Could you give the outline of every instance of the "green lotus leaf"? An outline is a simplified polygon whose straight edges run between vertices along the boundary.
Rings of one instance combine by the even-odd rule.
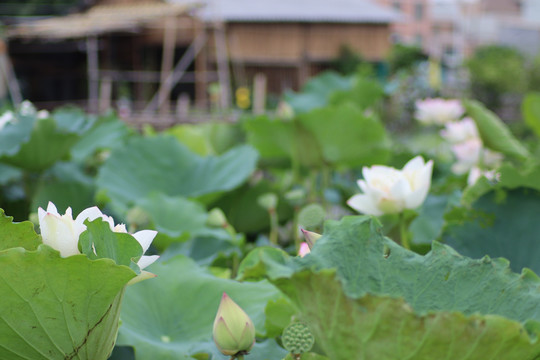
[[[263,179],[255,184],[246,184],[226,194],[213,205],[220,208],[226,213],[228,221],[238,232],[247,233],[256,233],[265,231],[269,228],[270,224],[268,213],[266,210],[257,204],[257,200],[261,195],[271,192],[277,193],[279,197],[278,202],[277,213],[280,221],[285,221],[291,218],[293,211],[291,207],[279,192],[278,188],[268,180]]]
[[[42,243],[39,235],[37,235],[34,229],[34,225],[28,221],[17,223],[12,222],[13,218],[5,215],[3,210],[0,208],[0,251],[12,248],[19,247],[29,250],[34,250]]]
[[[127,289],[122,308],[122,324],[118,339],[118,345],[127,345],[135,347],[136,360],[174,359],[201,354],[210,354],[212,359],[229,359],[220,354],[212,340],[213,324],[223,291],[227,293],[251,317],[258,333],[264,333],[264,308],[267,302],[281,297],[280,293],[268,282],[244,283],[215,277],[206,269],[198,266],[193,260],[181,255],[164,262],[157,262],[147,269],[158,276],[154,279],[136,284]],[[248,357],[255,359],[282,359],[286,352],[273,341],[258,342]]]
[[[36,212],[39,207],[46,208],[49,201],[53,202],[59,210],[63,212],[67,207],[71,207],[75,215],[85,209],[95,205],[94,197],[95,193],[95,189],[94,178],[86,174],[81,165],[71,162],[57,162],[53,167],[47,170],[36,185],[32,199],[31,212]]]
[[[515,157],[522,160],[527,159],[530,155],[528,151],[512,134],[508,128],[494,113],[487,109],[479,102],[473,100],[469,100],[464,102],[467,113],[475,122],[481,137],[485,146],[489,148],[502,153],[506,155]]]
[[[443,235],[444,241],[462,254],[474,258],[480,258],[486,255],[493,257],[503,257],[509,260],[511,268],[515,271],[520,271],[524,268],[529,268],[540,275],[540,246],[540,223],[537,216],[540,211],[540,194],[537,190],[521,188],[512,191],[500,192],[490,192],[474,202],[470,210],[461,210],[465,213],[462,219],[455,217],[449,220]]]
[[[290,164],[290,160],[294,153],[294,146],[295,124],[291,121],[283,121],[279,119],[272,119],[265,115],[261,115],[256,117],[245,119],[243,123],[244,128],[247,134],[247,141],[259,151],[260,155],[265,161],[273,164],[277,164],[281,163],[286,165]]]
[[[524,120],[527,125],[533,130],[537,137],[540,137],[540,93],[536,92],[532,92],[527,94],[523,100],[521,108]]]
[[[131,234],[119,232],[113,232],[110,228],[110,224],[102,219],[98,218],[92,221],[86,220],[85,224],[87,228],[79,237],[79,250],[90,259],[99,259],[106,258],[114,260],[116,264],[126,266],[131,268],[138,274],[140,270],[137,264],[144,252],[141,245]]]
[[[54,110],[50,117],[54,119],[56,123],[59,130],[63,132],[76,134],[81,135],[88,131],[95,123],[95,119],[93,115],[87,115],[81,108],[71,105],[67,105]]]
[[[17,181],[17,180],[21,179],[22,175],[22,172],[18,169],[12,166],[5,164],[0,163],[0,185],[5,185],[11,182]]]
[[[33,127],[36,120],[35,116],[29,116],[13,115],[17,117],[15,120],[5,125],[0,132],[0,157],[8,157],[17,154],[23,144],[28,142],[31,136]]]
[[[458,191],[449,195],[428,195],[424,203],[418,211],[418,215],[410,224],[409,229],[412,235],[413,242],[416,244],[425,244],[429,245],[433,241],[439,239],[442,233],[444,224],[444,214],[453,206],[457,205],[460,199]]]
[[[289,103],[296,113],[301,113],[308,112],[316,108],[323,107],[327,105],[333,92],[341,90],[350,90],[353,84],[352,78],[343,76],[335,72],[327,71],[309,80],[303,87],[300,93],[287,92],[285,95],[285,100]]]
[[[92,128],[85,133],[76,143],[71,150],[71,154],[74,161],[82,162],[99,150],[115,148],[122,145],[132,132],[124,122],[120,120],[115,114],[110,114],[107,116],[99,118]]]
[[[384,91],[380,83],[375,80],[363,77],[361,75],[357,75],[354,79],[354,86],[349,90],[334,91],[330,98],[330,104],[335,105],[339,105],[347,102],[354,103],[362,109],[366,109],[371,108],[376,105],[384,97]]]
[[[171,237],[178,237],[186,233],[192,233],[204,229],[208,215],[204,206],[196,201],[192,201],[182,197],[173,197],[165,195],[162,193],[153,193],[137,202],[137,205],[141,207],[148,215],[154,226],[157,231]]]
[[[326,163],[342,166],[352,167],[384,163],[388,160],[390,154],[389,145],[389,140],[383,125],[375,115],[365,115],[362,109],[352,103],[345,103],[334,106],[329,106],[300,115],[299,120],[303,127],[313,134],[320,146],[323,157]]]
[[[61,159],[68,156],[71,148],[79,138],[81,134],[91,126],[92,121],[84,116],[81,118],[80,114],[74,115],[70,112],[66,114],[60,111],[45,119],[36,119],[34,114],[26,116],[18,114],[16,120],[5,127],[0,134],[0,142],[4,141],[3,137],[13,137],[6,139],[6,143],[11,145],[11,149],[5,149],[2,143],[0,147],[0,155],[4,155],[2,161],[24,169],[34,171],[42,171],[48,168]]]
[[[14,360],[30,359],[35,360],[63,360],[67,359],[92,360],[106,360],[113,348],[118,327],[119,309],[125,286],[136,274],[127,267],[116,265],[112,260],[104,259],[93,261],[82,255],[61,258],[58,252],[42,244],[36,251],[27,251],[21,248],[17,248],[0,251],[0,291],[2,295],[0,310],[0,358]]]
[[[201,231],[197,231],[196,235],[184,242],[178,242],[172,243],[160,257],[164,261],[167,259],[172,258],[180,254],[187,256],[202,266],[209,266],[217,259],[221,257],[229,258],[234,254],[242,255],[242,252],[238,245],[229,232],[222,228],[212,229],[207,228]]]
[[[235,188],[247,180],[255,168],[258,155],[256,151],[249,146],[239,146],[230,150],[221,156],[202,157],[193,153],[173,137],[161,136],[131,138],[124,147],[113,149],[111,154],[100,169],[97,179],[98,187],[104,190],[117,208],[124,211],[138,200],[153,192],[159,192],[171,196],[195,197],[230,190]]]
[[[191,124],[180,124],[182,125],[177,125],[167,130],[166,133],[174,136],[182,143],[186,146],[193,152],[199,155],[204,156],[215,154],[210,141],[203,127]]]
[[[315,335],[317,342],[330,359],[430,360],[439,358],[477,360],[493,359],[508,360],[532,360],[540,356],[540,306],[540,279],[528,269],[521,274],[511,273],[507,260],[486,258],[475,260],[462,256],[448,246],[434,242],[430,253],[424,256],[408,251],[382,235],[381,226],[375,218],[361,216],[326,222],[324,236],[317,241],[310,254],[303,258],[284,258],[280,263],[274,255],[270,260],[260,255],[261,262],[254,267],[257,276],[263,267],[273,283],[290,298],[297,307]],[[243,277],[249,277],[249,269],[245,269]]]

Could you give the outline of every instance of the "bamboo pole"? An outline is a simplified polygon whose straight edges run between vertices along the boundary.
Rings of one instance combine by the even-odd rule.
[[[224,24],[221,22],[217,22],[214,26],[214,34],[218,75],[221,91],[221,95],[220,102],[222,109],[228,109],[231,105],[231,87],[229,71],[228,57]]]
[[[161,84],[165,83],[168,77],[171,75],[174,62],[174,54],[176,39],[176,18],[170,17],[165,20],[165,24],[163,34],[163,46],[161,70]],[[163,100],[159,107],[160,114],[167,114],[170,110],[170,92],[173,87],[160,87],[159,92],[159,98]]]
[[[88,36],[86,39],[87,65],[88,79],[88,108],[89,112],[94,113],[98,112],[99,92],[99,74],[98,51],[98,44],[96,36]]]
[[[174,69],[167,77],[163,83],[161,83],[160,88],[156,94],[152,98],[144,110],[146,116],[160,106],[165,100],[165,96],[168,96],[173,87],[178,83],[191,63],[207,41],[205,33],[197,35],[197,36],[181,58],[177,63]]]

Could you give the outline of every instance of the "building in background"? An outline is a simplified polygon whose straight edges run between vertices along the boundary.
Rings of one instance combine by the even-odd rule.
[[[287,89],[299,89],[308,78],[327,68],[338,55],[341,47],[345,46],[358,53],[365,59],[372,62],[384,61],[391,47],[391,25],[399,19],[399,13],[369,0],[226,0],[207,0],[207,7],[203,15],[207,22],[222,22],[226,33],[229,59],[232,65],[233,75],[236,84],[243,86],[249,85],[257,72],[266,75],[269,92],[280,93]]]
[[[402,18],[392,25],[392,38],[393,42],[419,46],[427,51],[431,42],[432,32],[432,0],[377,0],[378,4],[389,7],[402,14]]]
[[[66,102],[83,105],[87,100],[90,107],[95,110],[100,102],[106,103],[129,96],[136,111],[162,109],[166,112],[175,107],[172,103],[184,92],[201,107],[208,107],[209,89],[220,83],[222,106],[230,104],[232,85],[250,87],[256,74],[265,74],[269,92],[279,93],[288,89],[299,89],[308,78],[327,68],[338,55],[342,46],[347,46],[368,61],[379,62],[384,60],[391,46],[391,24],[400,18],[398,13],[368,0],[208,0],[204,1],[188,0],[83,0],[87,10],[66,16],[42,18],[8,26],[9,51],[22,86],[24,97],[36,102],[39,108],[51,108]]]
[[[462,23],[462,16],[460,3],[456,1],[440,0],[433,0],[431,8],[432,12],[431,17],[432,22],[431,33],[431,40],[427,47],[429,55],[441,61],[447,66],[454,67],[460,64],[464,58],[465,44],[466,40],[464,35]]]

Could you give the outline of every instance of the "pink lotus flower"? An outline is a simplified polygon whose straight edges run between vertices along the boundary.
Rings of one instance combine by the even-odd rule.
[[[445,129],[441,130],[440,135],[451,144],[461,143],[470,139],[474,139],[479,138],[478,130],[474,121],[470,118],[467,117],[462,120],[454,122],[449,122],[445,124]]]
[[[458,120],[464,114],[464,109],[459,100],[447,100],[440,98],[430,98],[423,100],[419,100],[415,102],[416,107],[415,118],[423,124],[428,125],[432,124],[441,125],[449,122]]]
[[[310,249],[309,245],[305,242],[302,242],[300,246],[300,248],[298,254],[300,257],[304,257],[306,255],[310,253]]]

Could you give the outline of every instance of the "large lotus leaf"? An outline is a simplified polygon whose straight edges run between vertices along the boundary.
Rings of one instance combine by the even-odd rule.
[[[217,154],[221,154],[232,148],[238,144],[245,142],[245,134],[240,123],[211,122],[200,125],[204,130],[209,139],[213,149]]]
[[[137,206],[141,208],[153,226],[159,232],[152,245],[161,250],[167,248],[171,243],[179,241],[184,241],[205,228],[208,215],[206,209],[201,203],[181,197],[174,197],[168,196],[162,193],[152,193],[147,197],[137,201]]]
[[[173,127],[167,130],[166,133],[172,135],[185,145],[192,151],[197,154],[203,156],[214,154],[214,151],[210,142],[210,140],[205,132],[203,127],[191,124],[182,124]]]
[[[0,156],[4,157],[7,156],[11,156],[16,155],[23,143],[28,142],[31,136],[33,127],[36,120],[35,116],[24,116],[18,115],[15,120],[5,125],[0,131]]]
[[[153,193],[147,197],[138,201],[137,204],[147,212],[156,229],[171,237],[176,237],[180,236],[184,233],[188,233],[195,232],[204,228],[208,215],[203,205],[195,201],[191,201],[181,197],[170,197],[160,193]]]
[[[481,137],[486,146],[498,152],[524,160],[529,156],[529,152],[512,134],[508,128],[494,113],[487,109],[480,103],[474,100],[464,101],[464,103],[467,113],[475,122]]]
[[[35,360],[62,360],[67,359],[106,360],[113,348],[118,327],[119,309],[125,286],[136,274],[128,268],[116,265],[112,260],[104,259],[93,261],[81,254],[65,258],[60,257],[59,253],[42,244],[36,251],[27,251],[21,248],[0,251],[0,291],[2,295],[0,310],[0,358],[14,360],[30,359]]]
[[[348,297],[344,292],[340,283],[328,269],[320,273],[304,272],[294,274],[290,279],[276,279],[275,284],[299,306],[318,343],[324,350],[329,359],[338,360],[401,360],[406,359],[423,360],[444,359],[467,360],[535,360],[540,353],[540,346],[536,340],[531,339],[521,324],[497,315],[484,315],[474,314],[467,316],[460,312],[440,311],[419,315],[401,298],[369,294],[356,299]]]
[[[39,207],[46,208],[49,201],[53,202],[57,207],[59,209],[65,209],[68,207],[72,207],[73,213],[78,214],[83,210],[94,205],[94,186],[77,182],[65,182],[54,179],[40,180],[40,182],[32,199],[31,212],[36,212]]]
[[[148,269],[158,276],[154,279],[136,284],[127,289],[122,310],[122,323],[118,340],[118,345],[129,345],[135,347],[136,360],[175,359],[202,353],[209,354],[215,359],[228,359],[219,353],[212,341],[212,333],[213,323],[223,291],[225,292],[246,311],[253,321],[258,333],[264,333],[264,308],[268,301],[277,299],[281,296],[277,290],[266,281],[254,283],[241,283],[231,280],[217,278],[204,268],[198,266],[193,260],[180,255],[167,261],[153,264]],[[257,346],[251,351],[250,359],[282,359],[286,353],[273,342],[266,342]]]
[[[257,116],[257,117],[245,119],[243,123],[247,136],[247,141],[258,150],[262,158],[266,160],[280,161],[288,160],[293,156],[295,135],[295,124],[291,121],[283,121],[279,119],[272,119],[267,116]]]
[[[31,202],[30,212],[36,212],[39,207],[46,208],[49,201],[53,202],[59,210],[63,213],[67,207],[71,207],[75,215],[85,209],[95,205],[94,197],[95,189],[94,178],[86,174],[80,165],[72,162],[58,162],[41,176],[36,185]]]
[[[69,132],[64,129],[59,128],[57,124],[53,118],[42,119],[36,120],[29,141],[22,144],[17,153],[4,158],[5,162],[27,170],[40,171],[47,169],[59,160],[68,155],[71,148],[79,138],[78,134],[73,132]]]
[[[464,255],[475,258],[480,258],[487,254],[493,257],[503,257],[510,260],[510,266],[515,271],[521,271],[522,268],[527,267],[540,274],[540,223],[537,216],[540,212],[540,193],[535,190],[522,188],[504,193],[498,192],[491,192],[483,196],[475,202],[470,210],[463,209],[463,219],[454,217],[448,224],[443,235],[445,242]]]
[[[461,201],[463,205],[468,206],[472,205],[478,199],[491,191],[498,190],[516,189],[521,187],[540,190],[540,165],[532,163],[522,168],[517,168],[510,164],[506,163],[497,169],[497,177],[495,181],[489,180],[482,176],[474,185],[467,187],[463,194]]]
[[[280,221],[285,221],[292,218],[293,214],[293,209],[279,192],[268,180],[263,180],[253,185],[247,184],[237,189],[226,194],[215,203],[214,206],[221,208],[225,213],[230,224],[239,232],[252,234],[265,231],[270,227],[270,222],[268,212],[258,204],[257,199],[262,195],[268,193],[278,193],[278,202],[277,213]]]
[[[40,243],[41,245],[41,240],[34,230],[34,226],[31,222],[27,221],[19,223],[13,223],[13,218],[4,215],[4,210],[0,209],[0,251],[16,247],[21,247],[30,250],[35,250]]]
[[[247,134],[248,142],[256,148],[265,162],[273,166],[282,165],[297,167],[301,165],[305,167],[320,167],[325,163],[321,151],[321,146],[314,135],[295,119],[291,121],[285,121],[278,119],[271,119],[266,116],[260,116],[255,118],[245,120],[244,127]]]
[[[539,278],[530,271],[524,271],[521,275],[510,272],[507,260],[486,258],[474,260],[460,255],[448,246],[434,242],[431,251],[425,257],[406,250],[382,235],[380,224],[372,217],[347,217],[339,221],[328,221],[323,237],[319,239],[308,256],[294,259],[260,256],[260,263],[254,267],[257,276],[264,265],[271,281],[287,295],[299,309],[314,333],[318,343],[330,359],[430,360],[439,358],[477,360],[491,359],[510,360],[532,360],[540,356],[540,336]]]
[[[209,266],[217,259],[221,257],[229,257],[233,254],[241,254],[242,252],[229,232],[221,228],[215,229],[206,229],[202,231],[198,231],[196,235],[184,242],[176,242],[170,245],[160,257],[164,261],[180,254],[187,256],[202,266]]]
[[[87,131],[91,128],[95,121],[94,117],[86,115],[84,111],[80,108],[70,105],[68,105],[57,109],[50,115],[55,121],[59,130],[63,132],[71,133],[75,133],[81,135]]]
[[[5,164],[0,163],[0,185],[4,185],[13,181],[15,181],[21,178],[22,176],[22,171],[12,166]]]
[[[347,102],[351,102],[363,109],[367,109],[373,107],[381,100],[384,95],[384,90],[379,83],[374,80],[365,78],[358,76],[354,81],[354,85],[351,90],[337,91],[333,93],[330,99],[330,104],[335,105],[339,105]]]
[[[540,93],[536,92],[532,92],[527,94],[523,100],[521,108],[523,117],[526,123],[534,132],[540,138]]]
[[[100,118],[89,131],[86,132],[76,143],[71,150],[72,159],[78,162],[82,162],[99,150],[106,149],[111,149],[123,145],[126,140],[132,132],[125,123],[113,114],[109,114],[108,116]]]
[[[388,160],[390,154],[389,147],[389,140],[383,125],[374,115],[367,115],[358,107],[351,103],[347,103],[336,106],[328,106],[322,109],[314,110],[299,117],[300,123],[314,135],[321,147],[323,156],[327,163],[344,166],[357,166],[384,163]]]
[[[334,91],[347,90],[351,88],[353,79],[349,77],[345,77],[335,72],[327,71],[309,80],[303,87],[300,93],[289,92],[285,94],[285,100],[289,103],[296,113],[301,113],[308,112],[316,108],[323,107],[327,105],[330,97]]]
[[[106,191],[108,197],[114,201],[116,206],[124,209],[138,200],[153,192],[159,192],[172,196],[194,197],[233,189],[243,183],[255,169],[258,155],[252,147],[245,145],[236,147],[220,156],[201,157],[193,153],[171,136],[155,136],[143,138],[133,138],[123,147],[114,149],[109,157],[100,169],[97,179],[98,187]]]
[[[425,201],[419,210],[418,216],[410,223],[409,230],[412,235],[412,239],[415,244],[431,244],[431,241],[438,240],[442,232],[444,221],[444,213],[453,206],[457,205],[459,201],[459,193],[454,193],[450,195],[428,195]]]

